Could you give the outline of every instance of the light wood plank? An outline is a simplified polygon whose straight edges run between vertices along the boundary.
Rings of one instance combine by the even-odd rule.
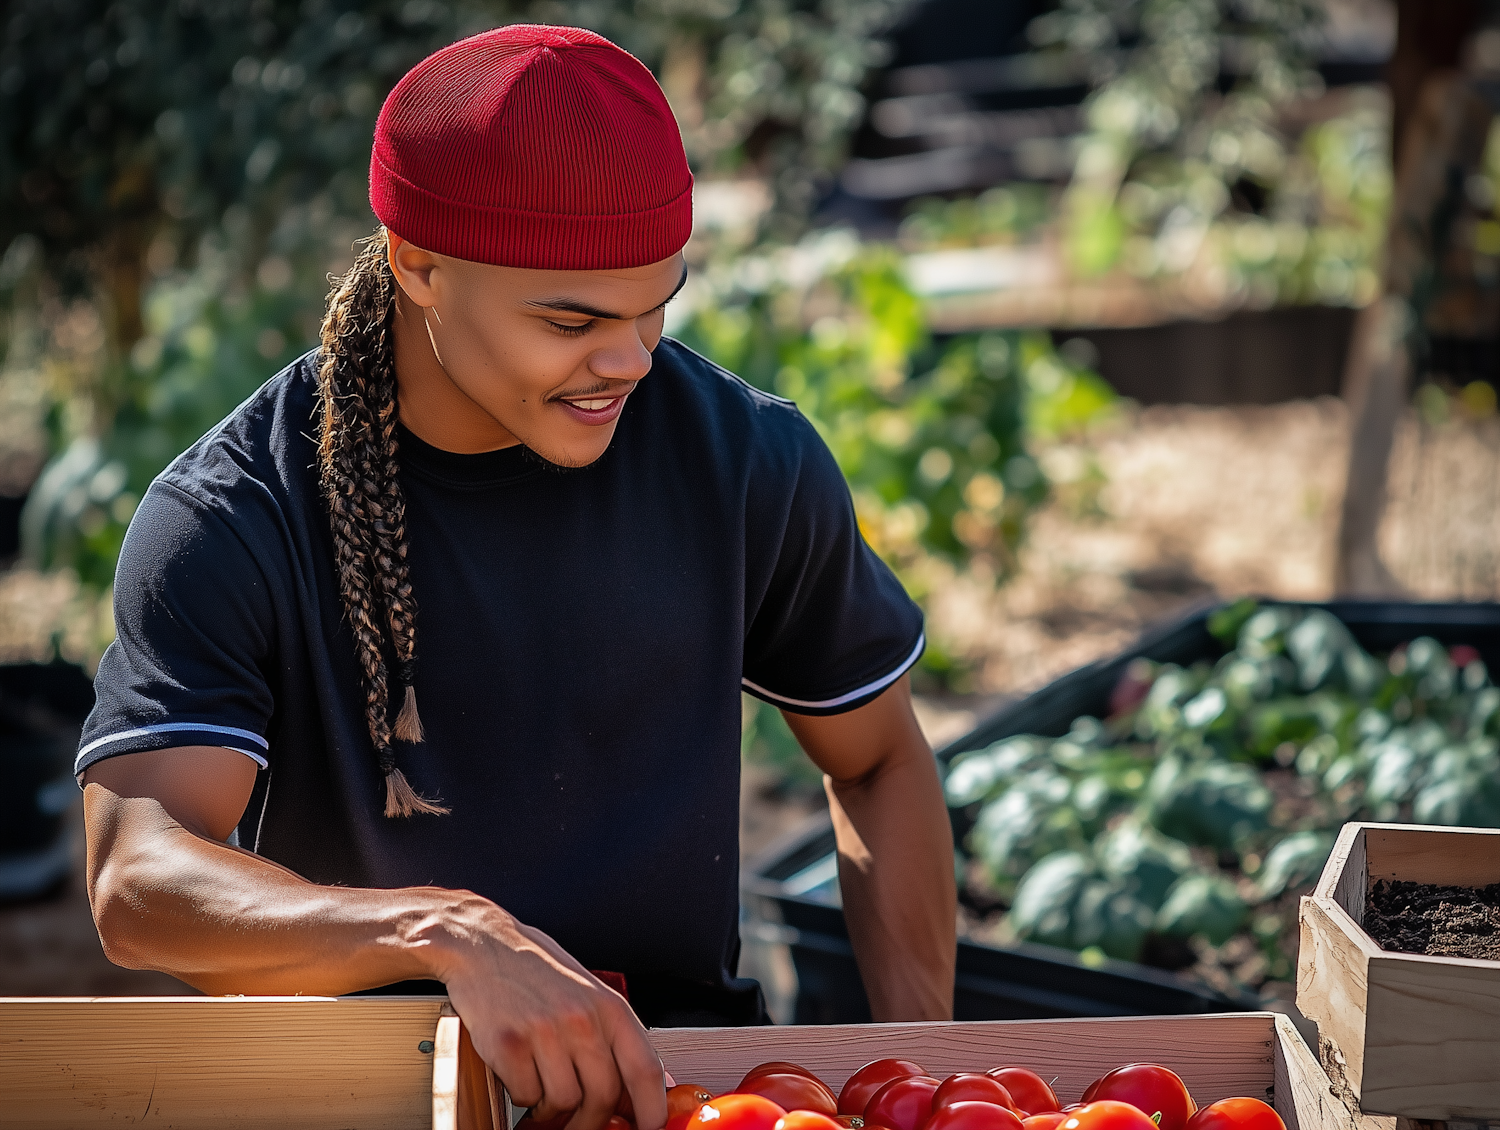
[[[1339,840],[1348,839],[1348,847],[1340,861],[1332,892],[1332,900],[1345,911],[1356,925],[1362,928],[1367,894],[1369,887],[1367,851],[1368,829],[1361,824],[1347,825]],[[1330,864],[1335,861],[1331,855]]]
[[[1366,824],[1364,830],[1369,880],[1402,880],[1442,885],[1483,886],[1500,881],[1500,829],[1484,829]]]
[[[694,1082],[716,1092],[735,1086],[749,1068],[772,1059],[793,1059],[813,1071],[837,1091],[854,1071],[874,1058],[911,1058],[940,1078],[957,1071],[983,1070],[1007,1063],[1026,1066],[1051,1079],[1060,1098],[1076,1102],[1087,1085],[1104,1072],[1128,1062],[1147,1060],[1165,1063],[1181,1075],[1200,1104],[1238,1095],[1266,1098],[1272,1090],[1273,1013],[1248,1013],[1201,1016],[975,1022],[898,1025],[817,1026],[692,1030],[654,1030],[649,1034],[668,1071],[680,1082]]]
[[[492,1074],[474,1047],[468,1029],[461,1024],[458,1065],[458,1130],[498,1130],[500,1117],[495,1098],[495,1087]]]
[[[1300,937],[1296,1001],[1303,1014],[1317,1023],[1321,1040],[1331,1040],[1346,1059],[1345,1072],[1349,1085],[1357,1095],[1361,1087],[1364,1054],[1367,972],[1373,946],[1340,905],[1317,895],[1302,898],[1300,906]]]
[[[1386,954],[1370,962],[1361,1102],[1364,1109],[1435,1120],[1474,1119],[1500,1114],[1500,962],[1429,958],[1412,955]]]
[[[190,1129],[199,1127],[292,1130],[304,1127],[407,1130],[430,1122],[433,1056],[419,1051],[419,1041],[431,1040],[443,1002],[440,998],[22,998],[0,999],[0,1123],[7,1127],[68,1128],[111,1122]]]
[[[1274,1049],[1275,1107],[1289,1130],[1395,1130],[1395,1117],[1362,1115],[1349,1109],[1334,1093],[1315,1056],[1303,1041],[1290,1019],[1282,1014],[1276,1017],[1276,1042]]]
[[[431,1130],[459,1130],[459,1062],[462,1028],[460,1019],[450,1006],[445,1005],[442,1016],[437,1021],[431,1088]]]

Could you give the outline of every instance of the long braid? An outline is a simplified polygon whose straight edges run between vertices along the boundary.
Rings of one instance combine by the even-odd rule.
[[[392,322],[395,315],[396,285],[387,260],[387,241],[383,230],[365,244],[352,267],[336,284],[322,328],[322,360],[319,375],[323,414],[319,457],[323,495],[328,505],[341,595],[354,638],[366,696],[366,720],[386,787],[385,816],[445,813],[449,810],[416,794],[395,761],[389,714],[388,646],[396,659],[397,679],[406,692],[393,737],[414,743],[423,740],[413,687],[416,661],[416,608],[409,575],[404,498],[398,482],[397,399]]]

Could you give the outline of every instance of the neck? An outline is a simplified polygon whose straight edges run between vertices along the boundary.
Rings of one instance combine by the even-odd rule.
[[[451,379],[439,361],[424,318],[424,310],[402,293],[398,293],[394,331],[394,347],[400,418],[402,423],[421,440],[442,450],[461,454],[480,453],[516,445],[520,441],[467,395]],[[425,312],[429,320],[435,315]]]

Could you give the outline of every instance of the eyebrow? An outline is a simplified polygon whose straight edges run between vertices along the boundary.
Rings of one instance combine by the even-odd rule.
[[[581,300],[567,297],[527,301],[526,305],[539,308],[583,315],[594,318],[610,320],[627,320],[625,315],[601,309]],[[665,305],[680,292],[688,279],[688,268],[685,262],[679,281],[670,296],[652,310]]]

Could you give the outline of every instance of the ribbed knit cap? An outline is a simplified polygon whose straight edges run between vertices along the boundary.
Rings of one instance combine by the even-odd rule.
[[[484,263],[541,269],[594,270],[646,265],[666,259],[682,248],[691,232],[692,182],[676,121],[657,82],[644,65],[608,40],[581,28],[513,24],[454,43],[421,61],[392,89],[377,119],[370,175],[370,200],[377,217],[395,234],[433,252]]]

